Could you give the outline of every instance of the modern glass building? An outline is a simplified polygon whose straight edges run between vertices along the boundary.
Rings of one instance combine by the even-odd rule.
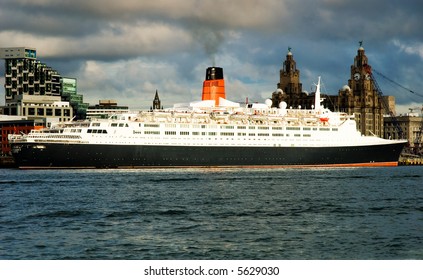
[[[37,53],[35,48],[21,47],[14,47],[10,48],[0,48],[0,58],[5,59],[5,106],[1,107],[3,114],[14,116],[26,116],[30,119],[46,118],[46,124],[50,118],[59,121],[67,121],[73,118],[84,118],[88,104],[84,104],[82,96],[77,94],[76,85],[76,79],[68,78],[63,78],[57,71],[43,63],[37,59]]]

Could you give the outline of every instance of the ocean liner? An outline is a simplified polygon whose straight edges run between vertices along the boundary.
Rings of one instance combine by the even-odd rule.
[[[13,155],[17,165],[21,168],[130,168],[153,167],[271,167],[328,166],[396,166],[406,140],[388,140],[373,136],[363,136],[356,128],[354,116],[339,112],[332,112],[321,105],[320,88],[320,76],[316,85],[315,102],[311,109],[289,108],[285,102],[281,102],[278,108],[272,108],[270,98],[263,103],[241,104],[226,99],[223,69],[219,67],[209,67],[206,72],[201,101],[175,105],[169,109],[158,109],[111,116],[107,119],[95,119],[54,124],[47,128],[32,131],[25,135],[9,135]]]

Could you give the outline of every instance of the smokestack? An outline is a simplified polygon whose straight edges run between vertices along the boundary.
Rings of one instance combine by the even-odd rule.
[[[219,67],[209,67],[206,71],[206,75],[205,79],[203,83],[202,100],[215,100],[215,105],[218,106],[219,104],[219,97],[226,99],[225,88],[223,73],[223,68]]]

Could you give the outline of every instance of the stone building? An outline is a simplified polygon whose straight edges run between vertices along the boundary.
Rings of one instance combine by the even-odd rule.
[[[279,103],[283,101],[287,103],[288,107],[297,108],[306,108],[311,109],[314,105],[314,92],[310,93],[302,90],[302,84],[300,80],[300,72],[295,61],[290,47],[287,52],[286,59],[283,63],[282,69],[280,71],[280,79],[277,85],[277,89],[272,95],[272,107],[279,107]],[[336,96],[330,96],[324,93],[321,93],[322,103],[324,107],[334,110],[333,104],[336,104]]]
[[[350,69],[350,77],[347,84],[341,88],[338,95],[329,95],[324,93],[320,94],[323,99],[323,106],[333,111],[340,111],[349,114],[354,114],[357,122],[357,128],[363,135],[376,135],[382,137],[384,136],[383,125],[383,119],[384,111],[382,102],[368,72],[371,68],[368,61],[364,48],[360,45]],[[314,102],[314,92],[309,94],[302,90],[302,85],[300,79],[300,72],[297,68],[291,49],[288,49],[288,53],[280,71],[280,80],[277,85],[277,89],[272,95],[272,107],[278,107],[281,101],[285,101],[289,107],[296,108],[313,108]],[[395,99],[390,96],[384,96],[385,99],[395,113]]]
[[[422,140],[421,130],[422,120],[423,117],[416,113],[411,113],[399,116],[396,116],[396,121],[391,117],[384,117],[384,138],[389,139],[398,139],[399,137],[398,132],[395,125],[395,121],[400,126],[404,134],[403,137],[409,140],[409,144],[413,147],[415,143],[421,144]]]
[[[371,68],[368,62],[369,61],[361,44],[354,59],[354,63],[350,68],[350,78],[348,81],[348,85],[344,86],[339,92],[338,103],[339,110],[348,114],[354,114],[357,124],[357,128],[363,135],[376,135],[380,137],[384,137],[383,126],[383,116],[385,111],[380,97],[369,72]]]
[[[156,89],[155,96],[153,102],[153,106],[150,108],[151,110],[162,109],[161,104],[160,98],[159,97],[158,92]]]

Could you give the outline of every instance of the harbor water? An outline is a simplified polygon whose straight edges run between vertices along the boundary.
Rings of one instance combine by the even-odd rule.
[[[33,259],[134,259],[138,260],[153,259],[179,260],[202,259],[275,259],[279,260],[306,259],[388,260],[423,259],[423,166],[402,166],[389,168],[319,168],[273,169],[200,168],[186,169],[32,170],[0,169],[0,260]]]

